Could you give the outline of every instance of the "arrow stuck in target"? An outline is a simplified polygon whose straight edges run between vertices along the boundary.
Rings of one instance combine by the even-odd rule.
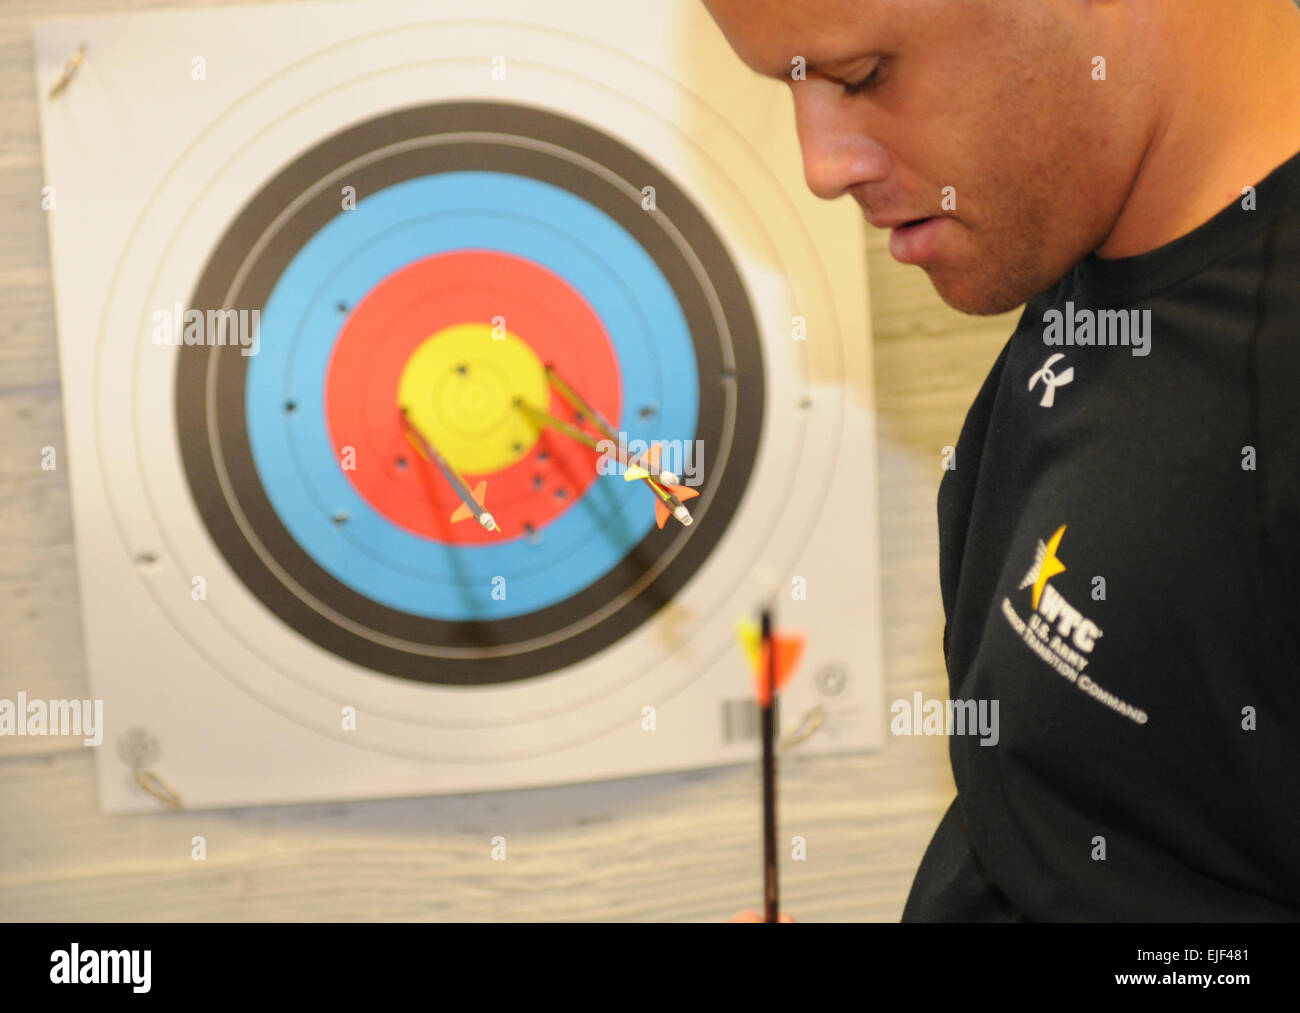
[[[668,517],[672,516],[684,526],[690,526],[694,521],[682,501],[699,496],[698,490],[679,484],[675,474],[659,470],[662,444],[654,443],[643,453],[627,458],[617,449],[610,451],[603,449],[594,436],[540,408],[530,405],[521,398],[515,398],[515,406],[529,416],[538,426],[549,426],[583,444],[602,456],[613,459],[623,466],[625,481],[643,481],[655,494],[655,517],[657,526],[662,529]],[[611,424],[561,377],[553,365],[547,364],[546,369],[548,381],[562,399],[569,403],[581,419],[587,419],[609,443],[618,444],[618,438]]]
[[[408,416],[405,406],[400,409],[402,424],[423,454],[437,466],[462,501],[450,517],[453,523],[473,517],[488,531],[501,531],[491,513],[487,511],[485,505],[487,483],[484,479],[471,491],[462,479],[436,449],[425,435]]]

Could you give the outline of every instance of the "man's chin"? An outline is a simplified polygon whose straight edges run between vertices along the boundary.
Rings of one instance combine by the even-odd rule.
[[[997,315],[1016,309],[1037,294],[1037,290],[1031,291],[1028,285],[1008,285],[1006,278],[995,278],[969,273],[955,272],[948,268],[936,267],[924,267],[937,293],[948,306],[959,312],[970,315]]]

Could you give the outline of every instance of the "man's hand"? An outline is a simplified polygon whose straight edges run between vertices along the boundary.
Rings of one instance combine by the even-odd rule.
[[[747,909],[740,912],[731,919],[731,923],[764,923],[765,919],[762,913],[751,909]],[[795,923],[796,920],[788,914],[784,913],[779,913],[778,918],[778,922],[783,923]]]

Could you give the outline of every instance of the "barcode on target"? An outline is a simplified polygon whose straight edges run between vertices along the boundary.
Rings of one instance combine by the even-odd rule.
[[[724,744],[757,739],[761,731],[761,712],[756,700],[749,698],[723,701],[721,714]],[[779,698],[773,707],[775,727],[780,728],[779,708],[780,704]]]

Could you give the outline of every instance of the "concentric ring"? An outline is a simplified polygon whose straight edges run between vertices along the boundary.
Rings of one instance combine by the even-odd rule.
[[[438,173],[481,171],[515,174],[568,190],[602,211],[635,237],[671,286],[691,336],[699,385],[699,418],[694,436],[710,451],[697,526],[671,540],[651,530],[608,573],[554,605],[499,619],[450,622],[393,608],[348,586],[322,567],[292,537],[263,490],[250,448],[245,402],[248,358],[233,346],[192,346],[178,350],[175,409],[186,476],[200,514],[219,551],[253,594],[286,624],[324,649],[365,667],[405,679],[449,685],[499,684],[534,677],[580,661],[621,639],[669,602],[714,549],[743,498],[757,453],[765,401],[762,356],[754,315],[740,275],[707,219],[662,171],[633,150],[590,126],[543,110],[499,103],[461,102],[416,107],[376,117],[324,141],[279,172],[235,218],[200,276],[190,305],[197,308],[264,309],[268,295],[299,249],[340,213],[336,190],[315,184],[341,174],[361,195]],[[644,210],[638,197],[646,185],[656,190],[657,210]],[[522,554],[512,576],[527,576],[528,557]]]

